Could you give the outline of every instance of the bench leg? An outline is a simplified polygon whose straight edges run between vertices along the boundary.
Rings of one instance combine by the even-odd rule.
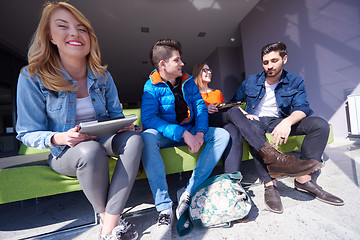
[[[100,214],[97,214],[94,210],[94,216],[95,220],[94,221],[95,225],[100,224]]]

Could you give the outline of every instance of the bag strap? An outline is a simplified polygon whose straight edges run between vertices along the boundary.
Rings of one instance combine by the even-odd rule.
[[[184,236],[191,232],[192,228],[193,228],[193,224],[191,220],[190,221],[189,212],[189,206],[183,213],[180,217],[177,222],[177,231],[180,236]],[[189,224],[188,228],[184,228],[184,226],[187,220],[189,220]]]

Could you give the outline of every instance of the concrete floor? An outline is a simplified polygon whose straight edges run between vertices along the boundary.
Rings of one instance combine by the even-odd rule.
[[[183,237],[178,236],[174,223],[173,234],[173,239],[261,239],[360,239],[360,228],[359,223],[360,209],[359,205],[360,193],[359,189],[360,173],[360,142],[343,139],[338,139],[333,143],[327,146],[324,156],[326,163],[318,182],[324,189],[342,198],[345,202],[344,206],[334,206],[323,203],[306,194],[296,191],[293,187],[293,178],[283,178],[278,181],[278,185],[284,207],[284,214],[276,214],[268,211],[264,204],[264,187],[258,182],[252,160],[244,162],[242,170],[244,177],[243,183],[253,202],[253,206],[249,215],[250,219],[248,223],[236,223],[230,228],[214,228],[210,229],[195,227],[190,234]],[[57,231],[93,222],[94,218],[91,207],[81,191],[71,193],[0,205],[0,239],[27,239],[31,236],[40,235],[50,231]],[[126,213],[128,221],[135,223],[140,234],[140,238],[145,240],[150,239],[150,233],[157,216],[149,186],[146,179],[136,181],[134,187],[127,204]],[[65,230],[51,236],[46,234],[32,239],[74,239],[79,240],[96,239],[101,226],[93,225],[74,230]],[[180,180],[180,175],[176,174],[168,176],[169,189],[171,197],[175,200],[176,190],[185,185],[190,173],[183,173]],[[214,174],[221,173],[221,168],[216,168]]]

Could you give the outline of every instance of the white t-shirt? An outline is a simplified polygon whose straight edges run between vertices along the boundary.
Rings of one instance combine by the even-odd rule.
[[[255,110],[255,115],[262,117],[266,116],[269,117],[280,117],[279,110],[276,100],[274,91],[277,86],[279,83],[274,84],[270,85],[266,82],[265,81],[265,86],[266,92],[263,98],[258,105]]]
[[[91,100],[90,96],[83,98],[77,98],[76,101],[76,125],[77,125],[81,122],[85,122],[95,120],[95,111],[93,106]]]

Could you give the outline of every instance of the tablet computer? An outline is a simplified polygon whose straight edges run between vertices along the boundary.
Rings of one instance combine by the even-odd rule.
[[[243,103],[240,101],[236,102],[226,103],[221,103],[218,105],[217,106],[218,109],[222,109],[231,107],[240,105]]]
[[[131,125],[132,123],[138,119],[138,117],[135,114],[119,117],[100,120],[91,121],[87,122],[83,122],[79,124],[79,132],[100,137],[108,136],[116,133],[116,132],[124,127]]]

